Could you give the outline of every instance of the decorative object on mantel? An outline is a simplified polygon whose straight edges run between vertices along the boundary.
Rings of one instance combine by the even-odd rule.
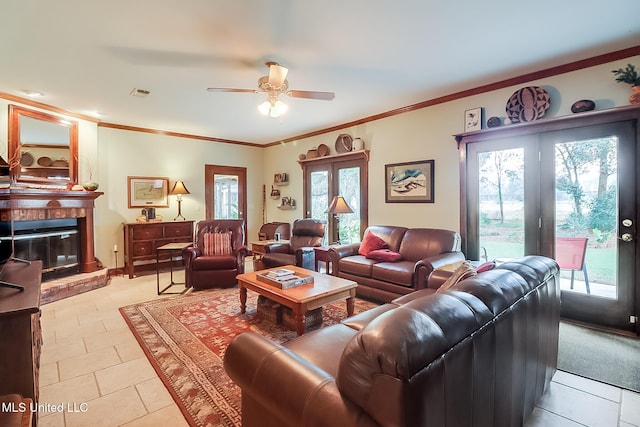
[[[310,159],[318,157],[318,153],[316,148],[314,147],[306,152],[306,159]]]
[[[299,154],[298,159],[301,160],[305,160],[306,158],[306,154],[302,153],[303,154]]]
[[[317,149],[317,154],[321,157],[323,157],[329,155],[330,151],[329,147],[328,146],[324,144],[320,144]]]
[[[98,183],[91,181],[86,183],[85,183],[81,186],[87,191],[95,191],[98,189],[99,185]]]
[[[571,109],[572,113],[579,113],[594,110],[596,106],[594,101],[586,99],[582,99],[584,100],[579,100],[572,104]]]
[[[487,127],[490,128],[500,127],[502,124],[502,120],[500,117],[494,116],[492,117],[490,117],[487,121]]]
[[[464,119],[464,132],[476,131],[482,129],[482,107],[476,107],[476,108],[465,110]]]
[[[352,140],[352,151],[359,151],[364,149],[364,140],[358,137]]]
[[[350,135],[346,134],[341,134],[336,138],[335,148],[338,153],[345,153],[351,151],[352,151],[352,143],[353,139]]]
[[[513,123],[534,121],[543,117],[550,106],[550,96],[543,88],[536,86],[530,86],[517,90],[509,99],[506,106],[506,112],[509,118]]]
[[[620,68],[617,70],[612,70],[612,72],[616,77],[616,81],[620,83],[624,83],[632,85],[632,93],[629,99],[630,103],[635,105],[640,103],[640,76],[635,69],[635,66],[631,64],[627,64],[625,69]]]

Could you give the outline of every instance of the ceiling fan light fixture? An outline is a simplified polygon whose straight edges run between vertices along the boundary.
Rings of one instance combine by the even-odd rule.
[[[283,102],[279,100],[277,100],[272,107],[270,112],[270,116],[273,117],[278,117],[286,113],[288,109],[288,105]]]
[[[287,104],[277,99],[267,99],[262,103],[258,105],[258,109],[262,115],[268,115],[271,117],[278,117],[286,113],[288,109]]]

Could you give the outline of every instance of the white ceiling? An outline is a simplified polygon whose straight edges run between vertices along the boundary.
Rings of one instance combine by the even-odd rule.
[[[3,0],[0,9],[0,92],[21,96],[25,88],[45,93],[38,101],[82,115],[97,111],[104,122],[261,144],[268,143],[341,124],[504,79],[640,44],[640,0],[538,0],[530,3],[511,0],[332,0],[318,1],[296,0]],[[288,81],[291,89],[336,92],[334,101],[282,98],[291,107],[285,116],[277,119],[261,116],[255,107],[267,97],[263,94],[243,93],[208,93],[206,87],[256,88],[258,78],[269,72],[263,62],[273,59],[289,69]],[[152,92],[147,98],[129,96],[134,87]]]

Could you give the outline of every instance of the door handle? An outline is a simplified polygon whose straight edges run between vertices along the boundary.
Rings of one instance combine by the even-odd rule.
[[[629,242],[633,241],[633,236],[629,233],[625,233],[621,235],[621,240],[626,241],[624,242]]]

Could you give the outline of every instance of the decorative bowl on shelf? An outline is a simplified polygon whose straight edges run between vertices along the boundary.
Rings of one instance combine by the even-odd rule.
[[[39,157],[37,161],[38,165],[43,167],[47,167],[52,165],[52,159],[46,156],[41,156],[43,157]]]
[[[90,191],[95,191],[98,189],[99,185],[98,183],[94,182],[87,182],[82,185],[85,190]]]

